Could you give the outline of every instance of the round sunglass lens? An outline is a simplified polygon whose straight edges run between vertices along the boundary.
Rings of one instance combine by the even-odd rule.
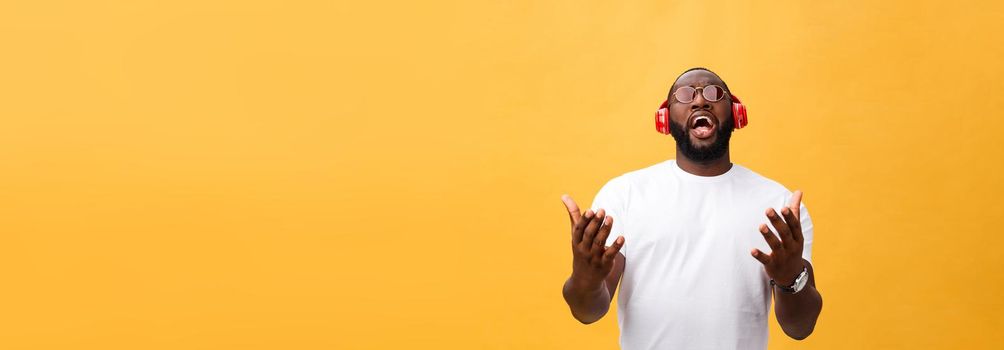
[[[682,103],[689,103],[693,101],[694,94],[697,90],[692,87],[686,86],[685,87],[681,87],[676,90],[675,96],[678,101]]]
[[[705,99],[711,102],[715,102],[721,100],[724,96],[724,89],[715,85],[709,85],[704,87],[702,92]]]

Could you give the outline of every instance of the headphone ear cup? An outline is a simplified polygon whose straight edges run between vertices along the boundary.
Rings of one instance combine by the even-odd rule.
[[[656,119],[656,128],[659,133],[666,134],[670,134],[669,127],[669,112],[667,108],[660,108],[656,113],[655,117]]]
[[[657,111],[655,115],[656,130],[660,133],[668,135],[670,134],[668,100],[664,102]]]
[[[732,96],[733,101],[732,105],[734,121],[734,125],[736,129],[740,129],[744,127],[748,124],[748,120],[746,108],[741,102],[737,96],[733,95]]]

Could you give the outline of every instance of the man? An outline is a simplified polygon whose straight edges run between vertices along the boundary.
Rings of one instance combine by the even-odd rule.
[[[563,285],[563,295],[575,318],[586,325],[605,316],[619,282],[618,313],[622,349],[766,349],[768,332],[767,323],[772,294],[778,323],[788,336],[800,340],[810,336],[823,304],[815,285],[811,259],[812,224],[799,192],[792,193],[779,184],[730,161],[728,145],[735,123],[732,104],[736,99],[721,78],[706,68],[694,68],[683,73],[672,86],[668,96],[669,130],[676,142],[676,158],[624,174],[607,182],[596,195],[591,209],[583,213],[569,196],[562,196],[572,225],[573,272]]]

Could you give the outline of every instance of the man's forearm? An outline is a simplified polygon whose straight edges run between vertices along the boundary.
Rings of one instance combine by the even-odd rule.
[[[587,324],[595,322],[604,316],[608,311],[611,299],[605,280],[597,287],[591,287],[580,285],[570,277],[566,281],[563,287],[563,295],[566,302],[569,306],[574,317],[582,323]]]
[[[775,311],[778,322],[785,334],[795,339],[801,340],[806,338],[811,334],[813,330],[822,307],[822,301],[821,296],[816,289],[814,285],[807,285],[804,289],[795,294],[788,294],[780,291],[775,288],[774,292],[775,298]]]

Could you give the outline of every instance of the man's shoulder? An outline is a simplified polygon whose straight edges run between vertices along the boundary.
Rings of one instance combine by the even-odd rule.
[[[607,186],[629,186],[649,181],[650,179],[657,178],[668,175],[666,168],[667,163],[673,160],[666,160],[637,169],[628,171],[614,177],[607,182]]]
[[[787,193],[791,192],[783,185],[779,182],[758,173],[744,166],[738,164],[734,164],[738,171],[736,178],[748,187],[768,192]]]

